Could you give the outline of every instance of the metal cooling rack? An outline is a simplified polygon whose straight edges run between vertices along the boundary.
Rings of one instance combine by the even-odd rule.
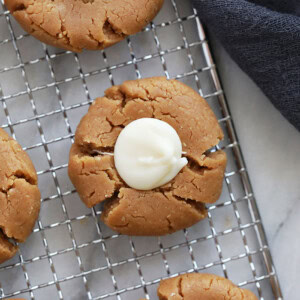
[[[187,272],[208,272],[227,277],[240,286],[250,289],[261,299],[282,299],[281,293],[262,225],[231,118],[211,55],[202,25],[189,1],[181,0],[166,0],[163,10],[155,20],[142,32],[104,51],[76,54],[45,46],[24,32],[6,10],[2,2],[0,12],[0,125],[18,140],[31,157],[38,171],[42,200],[41,214],[33,233],[27,242],[21,245],[17,257],[0,266],[0,298],[19,297],[27,299],[136,299],[144,297],[156,300],[156,289],[161,279]],[[67,171],[68,154],[77,124],[94,98],[103,95],[104,90],[114,84],[118,84],[125,80],[145,77],[161,75],[180,80],[197,90],[209,103],[217,116],[226,136],[220,147],[228,153],[228,163],[222,196],[218,202],[208,208],[208,218],[193,227],[165,237],[157,238],[132,237],[122,236],[112,231],[99,221],[101,206],[89,210],[82,204],[68,178]]]

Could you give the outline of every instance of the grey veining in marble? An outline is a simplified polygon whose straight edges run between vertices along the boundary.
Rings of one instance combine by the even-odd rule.
[[[285,120],[248,76],[237,66],[216,40],[212,37],[214,51],[222,81],[227,97],[250,176],[264,225],[283,293],[285,299],[299,299],[300,289],[300,277],[300,194],[300,133]]]

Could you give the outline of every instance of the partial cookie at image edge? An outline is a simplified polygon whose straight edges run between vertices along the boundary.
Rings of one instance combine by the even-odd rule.
[[[108,2],[103,0],[85,1],[64,0],[59,2],[46,0],[47,1],[36,0],[32,1],[26,0],[4,0],[8,9],[25,31],[32,35],[42,42],[60,48],[76,52],[80,52],[84,49],[91,50],[98,50],[103,49],[123,40],[126,36],[134,34],[142,30],[157,14],[160,10],[163,4],[163,0],[141,0],[137,1],[131,0],[127,1],[121,0],[117,0]]]
[[[0,128],[0,213],[0,259],[1,263],[14,256],[18,247],[12,244],[9,239],[19,242],[25,242],[27,238],[31,233],[38,216],[40,209],[40,192],[37,185],[38,181],[36,171],[28,155],[15,140],[8,135],[4,130]]]
[[[211,274],[194,273],[190,273],[161,281],[157,291],[159,300],[186,300],[205,299],[216,300],[220,299],[233,300],[258,300],[256,296],[251,291],[237,287],[229,280],[219,276]]]

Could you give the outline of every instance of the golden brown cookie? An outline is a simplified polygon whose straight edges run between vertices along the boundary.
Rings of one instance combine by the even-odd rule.
[[[57,47],[77,52],[87,49],[92,50],[102,49],[112,45],[122,40],[127,36],[141,31],[156,15],[162,7],[163,0],[115,0],[111,1],[103,0],[5,0],[5,4],[11,13],[25,30],[44,43]]]
[[[40,193],[37,184],[37,175],[34,167],[28,155],[22,150],[21,146],[4,131],[0,127],[0,263],[14,256],[18,248],[12,244],[8,239],[13,239],[19,242],[24,242],[31,233],[38,216],[40,207]]]
[[[160,300],[233,300],[257,300],[257,297],[253,293],[248,290],[239,288],[229,280],[212,274],[206,274],[193,273],[189,274],[186,274],[173,278],[161,281],[158,290],[158,296]]]
[[[16,246],[9,242],[8,240],[0,230],[0,264],[11,258],[16,254],[17,250],[18,250]]]
[[[89,207],[105,201],[102,217],[103,222],[114,230],[124,234],[133,235],[164,235],[191,226],[206,217],[205,203],[214,203],[219,197],[221,192],[224,172],[226,164],[226,154],[222,151],[206,154],[207,150],[216,145],[224,136],[215,116],[206,101],[191,88],[175,80],[168,80],[162,77],[123,82],[121,86],[115,86],[107,90],[104,97],[96,99],[87,113],[82,119],[76,131],[75,140],[70,152],[69,169],[69,175],[83,202]],[[159,119],[168,123],[176,130],[182,142],[189,163],[172,181],[161,187],[148,191],[140,191],[128,187],[119,176],[114,165],[114,158],[108,152],[113,153],[115,143],[122,129],[132,121],[145,117]]]

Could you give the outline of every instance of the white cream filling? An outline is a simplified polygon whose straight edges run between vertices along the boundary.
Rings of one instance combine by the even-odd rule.
[[[118,172],[122,179],[132,188],[140,190],[150,190],[161,186],[172,180],[188,162],[187,159],[182,157],[182,146],[180,138],[174,128],[167,123],[158,119],[148,118],[143,118],[132,122],[122,130],[118,138],[115,146],[114,155],[115,165]]]

